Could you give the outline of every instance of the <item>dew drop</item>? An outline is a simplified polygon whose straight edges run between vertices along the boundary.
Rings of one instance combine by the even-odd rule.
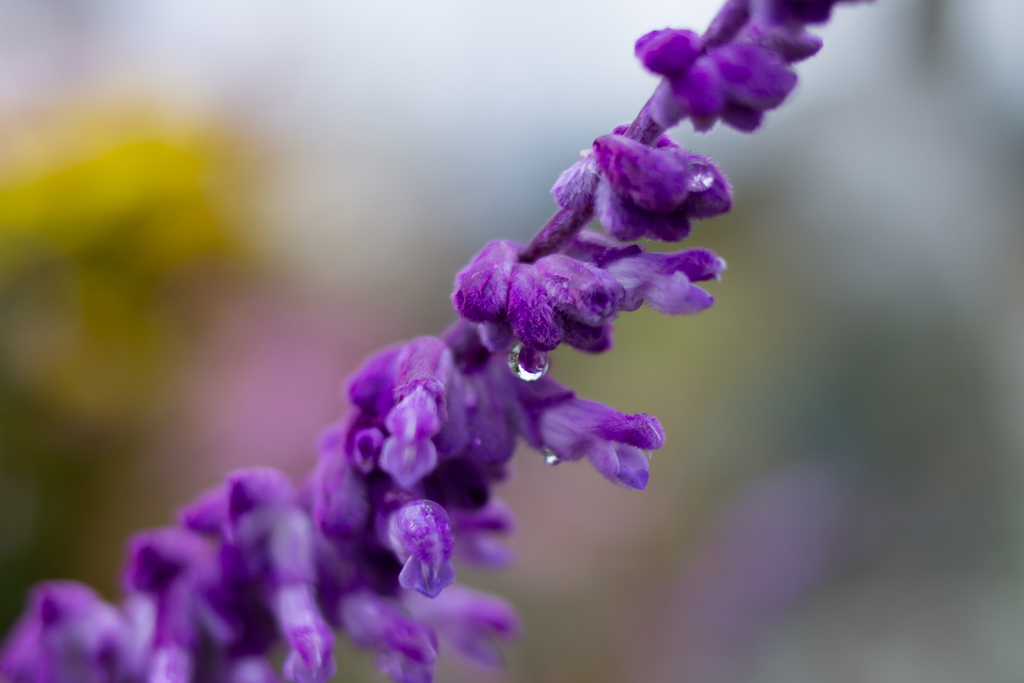
[[[561,460],[557,454],[549,448],[545,448],[543,453],[545,465],[554,466],[559,464]]]
[[[516,343],[509,356],[509,367],[516,376],[522,380],[531,382],[540,379],[547,371],[549,365],[547,353],[525,346],[521,343]]]
[[[698,193],[703,192],[711,188],[715,181],[714,173],[712,169],[707,163],[696,161],[690,164],[688,169],[690,176],[687,180],[687,191]]]

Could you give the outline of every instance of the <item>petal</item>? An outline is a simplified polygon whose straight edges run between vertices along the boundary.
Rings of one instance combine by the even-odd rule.
[[[684,76],[701,52],[701,40],[697,34],[688,30],[664,29],[649,32],[636,41],[635,54],[649,71],[672,78]]]
[[[282,586],[275,595],[274,608],[284,639],[291,648],[283,668],[284,676],[295,683],[323,683],[334,675],[336,667],[332,654],[333,646],[333,634],[321,615],[311,588],[306,583]]]
[[[642,490],[646,487],[649,477],[649,461],[643,451],[631,446],[616,443],[615,449],[619,464],[619,468],[616,477],[618,483],[633,489]]]
[[[385,438],[382,432],[376,426],[357,430],[352,437],[351,457],[355,466],[365,473],[372,469],[380,453]]]
[[[598,327],[591,326],[571,320],[566,319],[563,323],[563,341],[570,346],[586,353],[602,353],[612,348],[613,344],[613,326],[609,324]]]
[[[454,306],[459,315],[468,321],[480,323],[500,320],[507,304],[509,280],[512,269],[518,259],[518,246],[511,242],[501,240],[489,243],[456,277],[452,300]]]
[[[700,313],[713,305],[714,299],[710,294],[698,286],[691,283],[683,272],[675,272],[671,276],[654,278],[643,292],[645,301],[654,309],[664,314],[673,315]]]
[[[443,419],[438,408],[437,402],[427,389],[421,386],[417,386],[396,405],[385,419],[385,424],[392,437],[406,443],[427,439],[435,434],[441,427]]]
[[[435,571],[451,557],[454,545],[450,520],[444,508],[435,502],[427,500],[418,500],[406,504],[391,517],[388,527],[389,540],[396,551],[416,558]]]
[[[516,444],[516,430],[508,411],[509,403],[513,402],[506,383],[513,380],[506,357],[496,356],[486,370],[468,378],[475,389],[476,403],[469,412],[470,430],[470,442],[466,455],[480,466],[487,468],[507,462],[513,455]],[[498,367],[498,373],[492,368]],[[515,382],[522,384],[516,378]]]
[[[645,488],[648,482],[648,462],[643,452],[637,448],[619,443],[603,442],[593,442],[586,452],[586,459],[600,474],[613,483],[624,487],[641,490]]]
[[[155,593],[165,591],[173,581],[180,577],[185,571],[196,566],[203,561],[211,559],[211,552],[203,538],[189,531],[174,527],[137,532],[129,541],[129,560],[124,576],[124,583],[127,590]]]
[[[689,235],[691,227],[690,220],[686,211],[682,209],[667,215],[656,214],[642,209],[624,197],[614,192],[607,182],[601,182],[598,187],[595,206],[598,219],[609,234],[622,241],[632,241],[646,237],[657,240],[668,241],[680,241]],[[683,205],[685,207],[692,198],[701,195],[691,193]]]
[[[594,155],[604,177],[616,193],[625,196],[642,209],[661,214],[669,213],[681,204],[687,195],[688,165],[691,155],[684,150],[674,147],[652,148],[619,135],[604,135],[593,142]]]
[[[192,679],[193,662],[191,656],[185,649],[175,645],[167,645],[156,650],[153,655],[149,674],[146,683],[191,683]]]
[[[230,473],[227,478],[228,504],[228,518],[231,525],[236,525],[242,516],[261,508],[274,507],[291,503],[295,496],[294,488],[288,477],[278,470],[267,467],[253,467]]]
[[[685,77],[672,80],[671,85],[672,93],[683,110],[695,117],[713,117],[718,115],[725,102],[722,79],[716,63],[706,56],[698,59]]]
[[[366,592],[347,595],[342,602],[342,621],[353,642],[359,647],[371,647],[377,650],[376,665],[380,670],[400,683],[428,683],[433,680],[433,671],[437,656],[437,640],[434,631],[428,626],[406,615],[389,602],[374,594]]]
[[[557,205],[562,208],[573,211],[584,211],[591,204],[598,180],[598,176],[593,157],[588,153],[575,164],[562,172],[551,190]]]
[[[645,302],[665,314],[691,314],[704,310],[713,303],[713,299],[707,292],[691,283],[688,273],[702,280],[718,276],[725,268],[725,261],[708,250],[699,249],[670,254],[641,254],[633,257],[621,259],[610,264],[607,269],[623,286],[625,293],[620,309],[627,311],[635,310]]]
[[[595,328],[608,323],[615,317],[618,302],[625,293],[615,278],[598,268],[563,254],[553,254],[539,259],[533,266],[540,272],[545,290],[557,310],[572,319]]]
[[[658,449],[664,445],[665,437],[663,429],[658,419],[643,413],[631,415],[617,412],[607,407],[601,406],[606,409],[596,423],[594,428],[597,434],[607,440],[629,445],[645,450]]]
[[[619,464],[614,447],[609,441],[591,440],[586,443],[584,450],[587,462],[604,477],[614,483],[618,483]]]
[[[734,103],[761,110],[773,108],[779,105],[793,89],[797,81],[796,74],[774,53],[749,43],[735,43],[723,47],[713,52],[713,58],[717,65],[721,78],[722,88],[727,98]]]
[[[381,417],[388,412],[394,403],[394,393],[396,366],[398,358],[404,347],[400,344],[384,349],[371,356],[349,380],[347,384],[347,394],[352,403],[368,414]]]
[[[410,489],[425,476],[431,472],[437,465],[437,454],[435,446],[429,438],[424,440],[409,442],[402,441],[394,437],[389,437],[384,443],[379,463],[380,468],[391,476],[400,487]]]
[[[727,265],[724,259],[708,249],[699,248],[685,250],[674,254],[659,255],[664,259],[661,268],[661,272],[669,273],[677,271],[683,272],[691,282],[705,281],[712,279],[719,280]]]
[[[267,550],[269,562],[273,580],[280,583],[316,583],[316,574],[314,552],[314,530],[312,521],[304,511],[296,507],[281,512],[274,521]]]
[[[721,117],[724,123],[741,132],[748,133],[754,132],[762,125],[764,118],[764,111],[732,102],[728,102],[721,112]]]
[[[403,588],[414,590],[430,598],[437,597],[443,589],[454,581],[456,572],[451,562],[447,560],[437,565],[428,564],[411,555],[399,575],[399,582]]]
[[[454,366],[451,352],[444,340],[437,337],[423,336],[414,339],[407,343],[398,357],[394,394],[396,400],[400,403],[413,392],[425,391],[435,402],[437,415],[442,422],[445,418],[445,404],[446,384]]]
[[[227,521],[228,504],[227,485],[220,485],[204,492],[194,500],[180,508],[177,514],[178,522],[184,527],[197,533],[212,534],[220,534]]]
[[[549,351],[557,347],[561,339],[561,330],[558,324],[553,305],[544,288],[541,273],[531,264],[518,264],[513,271],[509,291],[508,318],[515,336],[526,345],[538,350]]]
[[[515,335],[507,320],[500,320],[502,321],[480,324],[479,329],[480,339],[482,343],[490,352],[495,353],[508,352],[515,342]]]

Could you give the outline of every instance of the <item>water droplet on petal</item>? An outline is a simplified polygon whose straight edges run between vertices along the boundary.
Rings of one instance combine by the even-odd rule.
[[[689,175],[686,186],[688,191],[698,193],[703,192],[711,188],[715,181],[715,175],[710,165],[701,161],[695,161],[690,163],[688,170]]]
[[[509,367],[518,378],[525,381],[535,381],[544,376],[549,366],[547,353],[525,346],[521,343],[517,343],[511,351],[509,359]]]
[[[559,464],[561,460],[557,454],[549,448],[545,448],[543,452],[545,465],[554,466]]]

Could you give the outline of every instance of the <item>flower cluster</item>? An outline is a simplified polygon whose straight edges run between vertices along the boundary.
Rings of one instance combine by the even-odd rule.
[[[452,301],[461,319],[441,337],[422,337],[384,349],[367,360],[346,385],[351,411],[320,438],[318,467],[298,487],[276,470],[261,467],[239,471],[180,510],[177,526],[141,532],[131,539],[123,581],[127,597],[116,607],[73,581],[41,584],[0,652],[0,674],[14,683],[270,683],[280,680],[267,655],[282,640],[287,650],[281,674],[294,683],[322,683],[334,675],[334,632],[344,631],[357,646],[374,650],[378,668],[399,683],[431,682],[440,639],[484,666],[501,663],[495,641],[515,637],[521,625],[513,608],[503,600],[456,584],[454,562],[485,567],[504,567],[512,558],[500,538],[515,528],[513,512],[491,492],[504,477],[519,439],[541,452],[549,464],[584,460],[614,484],[640,490],[648,485],[649,451],[662,447],[665,433],[655,417],[626,414],[582,398],[547,376],[547,353],[563,343],[592,354],[609,349],[616,315],[647,305],[667,315],[700,313],[714,300],[698,283],[720,278],[726,262],[705,248],[653,254],[630,242],[642,238],[676,242],[689,236],[692,221],[725,213],[731,206],[733,192],[723,173],[707,158],[682,150],[662,133],[686,116],[702,131],[719,119],[742,130],[754,130],[766,110],[778,105],[796,84],[789,65],[818,51],[822,42],[804,31],[805,24],[828,19],[832,0],[729,0],[704,36],[668,28],[640,38],[636,53],[647,68],[665,78],[635,121],[599,138],[552,188],[559,210],[527,246],[501,240],[487,245],[456,278]],[[583,229],[596,216],[608,235]]]

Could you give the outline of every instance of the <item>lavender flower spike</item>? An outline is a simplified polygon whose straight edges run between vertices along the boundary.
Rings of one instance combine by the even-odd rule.
[[[701,131],[719,122],[750,132],[796,87],[793,64],[814,54],[823,44],[805,28],[827,19],[838,0],[728,0],[704,35],[672,28],[651,32],[637,40],[636,53],[644,67],[663,78],[634,121],[598,138],[551,188],[558,210],[525,247],[503,240],[490,243],[456,276],[451,301],[460,320],[440,337],[423,336],[384,349],[370,357],[345,386],[350,410],[324,432],[317,443],[318,465],[298,488],[280,471],[258,467],[238,471],[179,510],[178,526],[140,532],[129,542],[122,606],[108,605],[89,589],[73,582],[45,582],[34,589],[25,612],[0,649],[0,678],[11,683],[279,683],[269,658],[282,641],[287,648],[281,673],[291,683],[324,683],[335,674],[333,629],[344,630],[357,647],[374,649],[377,668],[398,683],[432,683],[438,655],[438,635],[462,654],[487,667],[502,663],[495,641],[513,638],[522,628],[514,610],[506,601],[455,585],[455,561],[493,570],[514,559],[501,538],[517,526],[511,509],[491,492],[506,477],[519,439],[544,453],[546,463],[585,460],[613,484],[643,490],[649,481],[649,453],[666,441],[660,421],[643,413],[630,415],[582,398],[547,375],[547,353],[563,343],[590,354],[609,350],[618,316],[646,305],[668,315],[701,313],[715,302],[703,283],[721,279],[726,261],[705,248],[651,254],[633,240],[681,241],[690,235],[695,221],[730,211],[734,193],[723,171],[707,158],[680,148],[664,133],[686,117]],[[596,217],[607,234],[584,228]]]
[[[454,547],[450,521],[443,507],[429,500],[419,500],[408,503],[393,515],[389,523],[389,536],[393,547],[401,554],[407,557],[399,579],[402,586],[408,589],[413,589],[431,598],[437,597],[443,589],[455,579],[455,569],[450,560]]]

